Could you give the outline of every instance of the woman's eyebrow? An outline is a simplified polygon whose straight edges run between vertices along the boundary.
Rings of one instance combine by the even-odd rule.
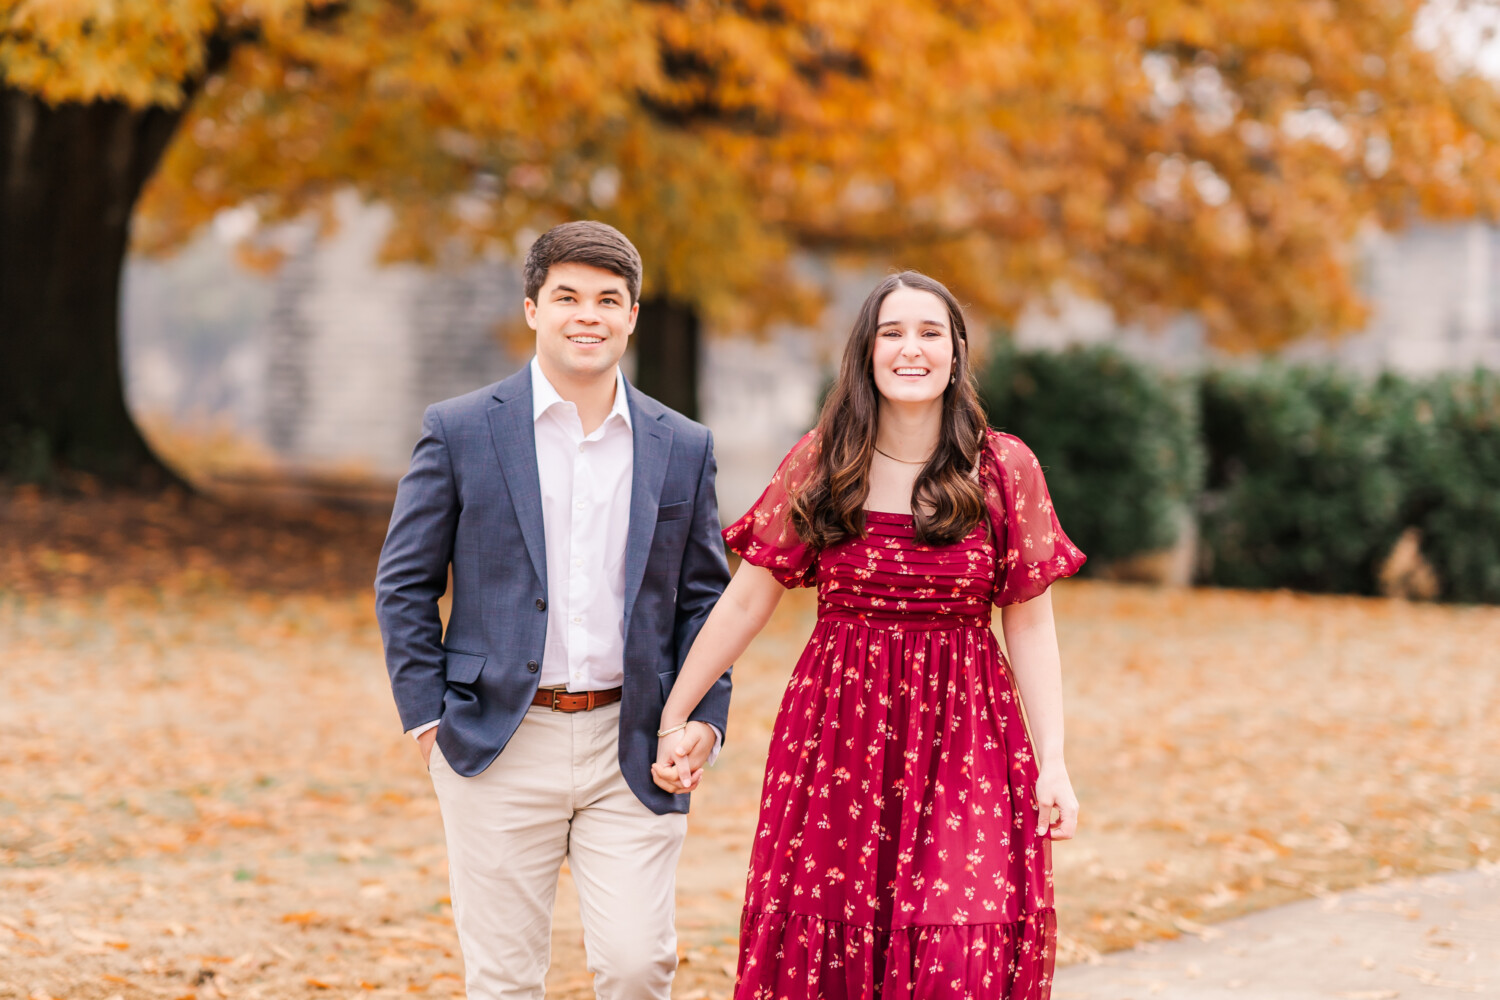
[[[919,320],[917,325],[928,325],[942,327],[946,328],[946,323],[939,320],[928,320]],[[877,324],[877,329],[881,329],[890,326],[900,326],[902,321],[898,320],[892,320]]]

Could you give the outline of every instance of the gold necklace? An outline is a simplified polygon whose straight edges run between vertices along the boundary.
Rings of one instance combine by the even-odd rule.
[[[872,446],[876,452],[887,458],[902,464],[924,466],[929,461],[931,456],[927,459],[919,461],[912,461],[900,459],[885,452],[878,447],[879,446]]]

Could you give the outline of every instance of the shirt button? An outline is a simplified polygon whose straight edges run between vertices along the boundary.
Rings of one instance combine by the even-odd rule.
[[[538,661],[532,660],[527,662],[526,667],[529,672],[536,673],[539,669]]]
[[[583,560],[580,558],[575,558],[573,562],[575,567],[581,567],[583,564]]]
[[[574,616],[572,620],[575,623],[581,623],[582,621],[581,616]]]
[[[545,611],[547,606],[546,601],[541,598],[535,600],[535,605],[538,611]]]
[[[578,451],[581,453],[585,451],[586,447],[585,443],[580,443],[578,446]]]
[[[586,508],[586,502],[581,500],[576,503],[577,509],[582,510]]]

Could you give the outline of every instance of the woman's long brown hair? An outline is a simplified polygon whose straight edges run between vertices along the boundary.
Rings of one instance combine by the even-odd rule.
[[[924,544],[950,544],[967,536],[985,515],[983,487],[974,471],[985,442],[987,423],[971,373],[965,323],[958,302],[940,282],[916,272],[907,271],[887,277],[865,300],[845,348],[838,377],[823,406],[817,426],[819,450],[813,476],[791,496],[790,521],[803,543],[821,549],[865,532],[864,504],[869,494],[869,473],[877,436],[880,397],[874,381],[873,350],[881,305],[890,292],[902,287],[929,292],[941,299],[947,308],[953,345],[953,380],[944,391],[939,443],[915,480],[912,497],[917,539]]]

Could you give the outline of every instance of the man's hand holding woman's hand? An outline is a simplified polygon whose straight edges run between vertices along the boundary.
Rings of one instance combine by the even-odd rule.
[[[704,766],[715,744],[715,733],[708,724],[694,721],[687,724],[686,728],[659,738],[657,759],[652,768],[652,777],[657,786],[670,793],[688,792],[697,786],[702,776]],[[662,729],[672,728],[663,722]]]

